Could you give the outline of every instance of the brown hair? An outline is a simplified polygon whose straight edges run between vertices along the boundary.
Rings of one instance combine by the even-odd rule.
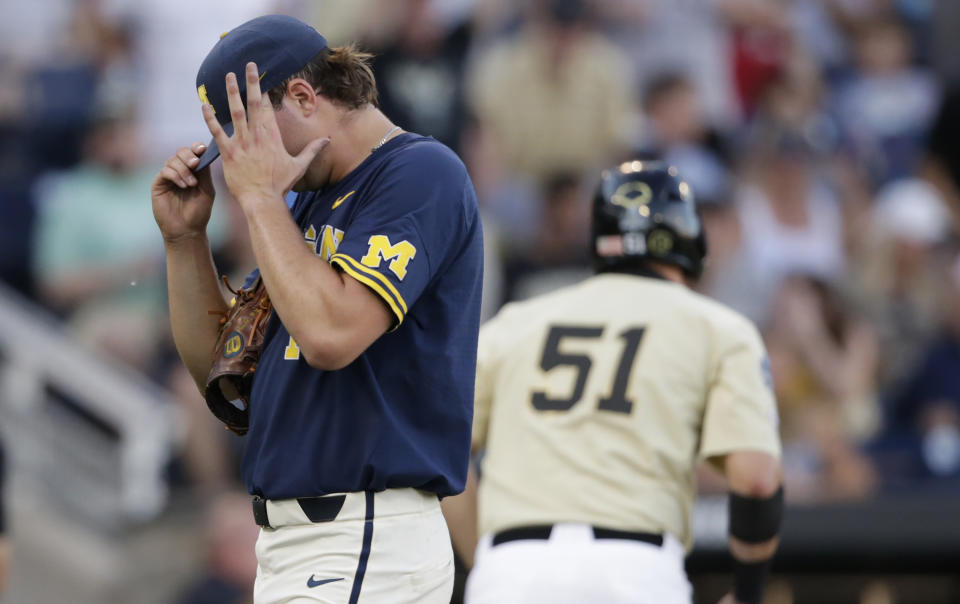
[[[357,109],[369,104],[378,105],[378,96],[375,80],[370,64],[373,55],[359,50],[353,43],[343,46],[325,49],[314,57],[302,70],[268,91],[268,95],[275,108],[279,108],[286,93],[287,84],[293,79],[300,78],[305,80],[320,94],[334,103],[349,109]]]

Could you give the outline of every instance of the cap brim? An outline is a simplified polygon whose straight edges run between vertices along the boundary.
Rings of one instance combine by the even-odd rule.
[[[211,139],[205,151],[200,157],[198,164],[191,170],[194,172],[198,172],[206,168],[215,160],[219,157],[220,151],[215,139]],[[234,128],[232,122],[222,124],[223,131],[229,136],[234,135]]]

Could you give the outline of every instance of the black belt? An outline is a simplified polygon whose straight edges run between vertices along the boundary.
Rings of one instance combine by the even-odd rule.
[[[492,544],[494,546],[513,541],[522,540],[548,540],[554,525],[537,525],[535,526],[526,526],[509,529],[494,534]],[[592,527],[593,534],[595,539],[614,539],[638,541],[662,547],[663,541],[663,535],[653,533],[626,531],[597,527]]]
[[[296,500],[306,516],[312,523],[330,522],[336,518],[344,503],[346,494],[328,496],[296,498]],[[266,500],[259,496],[254,496],[252,502],[253,513],[256,524],[262,527],[271,528],[267,512]]]

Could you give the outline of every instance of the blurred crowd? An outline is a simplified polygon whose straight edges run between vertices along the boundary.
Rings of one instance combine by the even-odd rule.
[[[284,12],[311,22],[335,44],[354,40],[374,53],[381,108],[402,128],[433,136],[455,149],[469,166],[485,217],[486,261],[484,312],[488,316],[504,303],[577,281],[591,273],[588,250],[590,203],[600,167],[629,158],[662,158],[677,166],[698,197],[710,244],[709,266],[698,288],[756,320],[766,339],[780,407],[787,497],[797,502],[861,498],[908,488],[960,489],[960,36],[960,4],[950,0],[329,0],[46,0],[30,4],[1,0],[0,85],[0,277],[56,314],[83,342],[136,367],[172,390],[194,421],[171,480],[212,493],[233,487],[238,440],[228,438],[208,415],[196,389],[176,360],[167,327],[162,245],[151,215],[148,186],[163,160],[179,146],[207,138],[195,93],[195,70],[220,33],[259,13]],[[236,282],[254,266],[242,217],[218,175],[218,210],[211,231],[219,267]]]

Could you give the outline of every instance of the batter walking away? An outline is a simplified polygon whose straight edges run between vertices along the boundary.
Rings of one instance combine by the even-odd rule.
[[[605,171],[593,207],[593,253],[597,274],[581,283],[528,301],[508,305],[480,331],[473,447],[485,450],[479,487],[479,543],[467,588],[468,604],[605,602],[610,603],[689,604],[692,593],[682,564],[691,544],[691,510],[695,495],[695,465],[706,459],[727,475],[730,491],[730,547],[737,564],[734,586],[724,603],[757,604],[777,541],[782,505],[777,412],[763,344],[755,327],[742,316],[686,288],[685,282],[700,275],[707,247],[691,189],[673,168],[659,162],[629,162]]]

